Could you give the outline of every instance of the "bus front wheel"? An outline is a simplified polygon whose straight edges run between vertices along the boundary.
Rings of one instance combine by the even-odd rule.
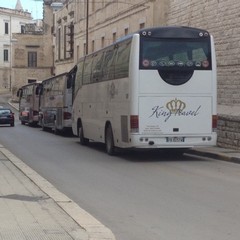
[[[110,155],[114,155],[115,153],[115,149],[113,135],[112,129],[111,125],[109,125],[106,130],[105,142],[106,146],[106,152]]]

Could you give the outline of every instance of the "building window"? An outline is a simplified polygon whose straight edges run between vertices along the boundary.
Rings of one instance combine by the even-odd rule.
[[[129,29],[127,28],[124,29],[125,36],[128,35],[129,31]]]
[[[66,45],[67,43],[66,51],[68,54],[67,53],[67,58],[72,58],[74,54],[74,25],[72,22],[68,27],[67,34],[66,32],[67,36],[67,41]]]
[[[21,25],[21,34],[24,34],[25,32],[25,26],[23,25]]]
[[[146,28],[145,27],[145,23],[141,23],[140,25],[140,29]]]
[[[9,54],[8,49],[4,49],[4,62],[8,62],[9,60]]]
[[[28,52],[28,67],[37,67],[37,52]]]
[[[105,39],[104,35],[101,39],[101,48],[104,48],[105,44]]]
[[[9,34],[9,23],[7,22],[5,22],[5,34]]]
[[[92,45],[91,49],[92,47],[92,52],[94,52],[95,48],[95,42],[96,41],[92,40]]]
[[[84,55],[88,54],[87,53],[87,44],[85,42],[83,48]]]
[[[28,79],[28,83],[33,83],[37,81],[36,79]]]
[[[58,60],[62,59],[61,58],[61,30],[59,27],[58,32],[57,38],[58,46]]]
[[[64,44],[63,42],[64,46],[64,59],[68,58],[67,57],[67,33],[68,35],[67,30],[67,26],[64,26]]]
[[[116,42],[116,32],[114,32],[113,35],[113,42]]]

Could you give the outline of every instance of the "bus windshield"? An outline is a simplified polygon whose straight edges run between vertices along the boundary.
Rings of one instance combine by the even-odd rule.
[[[163,38],[165,39],[153,38],[141,38],[140,63],[140,69],[177,70],[212,70],[211,58],[210,38],[200,39],[171,39]]]

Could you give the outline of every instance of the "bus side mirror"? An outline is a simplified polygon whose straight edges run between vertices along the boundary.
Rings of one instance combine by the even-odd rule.
[[[67,77],[67,89],[73,88],[75,80],[77,68],[76,64],[73,69],[68,73],[66,77]]]
[[[43,93],[43,85],[41,84],[39,84],[36,89],[36,93],[35,91],[36,95],[42,95]]]
[[[67,89],[73,88],[72,87],[74,83],[75,75],[77,74],[73,73],[67,76]]]
[[[70,89],[72,85],[72,79],[70,75],[67,79],[67,89]]]
[[[23,93],[22,89],[19,89],[17,92],[17,97],[21,97],[20,98],[22,97],[22,91]]]

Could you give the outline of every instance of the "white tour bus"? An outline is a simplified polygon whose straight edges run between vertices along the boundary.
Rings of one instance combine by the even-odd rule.
[[[216,144],[217,113],[216,108],[217,103],[216,88],[216,61],[213,37],[205,30],[186,27],[161,27],[155,28],[143,29],[118,41],[110,46],[80,59],[77,65],[77,71],[74,86],[73,118],[72,127],[73,133],[79,137],[81,144],[85,144],[90,140],[106,143],[107,154],[114,154],[116,148],[173,148],[184,149],[196,146],[210,146]]]
[[[50,78],[42,81],[42,83],[39,87],[38,91],[40,96],[39,124],[43,130],[48,129],[52,129],[55,133],[67,131],[71,130],[72,126],[72,84],[73,80],[72,80],[75,76],[75,71],[74,69],[69,72],[63,73],[59,75]]]
[[[36,82],[34,82],[23,86],[18,90],[17,95],[19,98],[19,119],[23,125],[27,123],[28,124],[32,126],[36,126],[38,124],[39,108],[39,97],[36,91],[36,90],[40,83]]]

